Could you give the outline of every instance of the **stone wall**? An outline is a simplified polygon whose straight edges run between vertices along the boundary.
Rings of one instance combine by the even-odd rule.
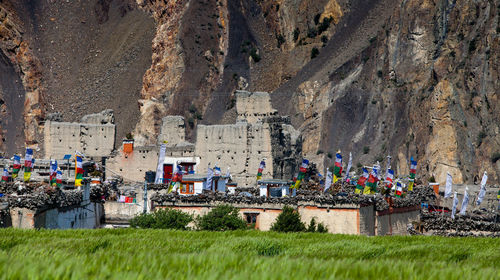
[[[61,158],[66,154],[73,154],[78,151],[89,157],[98,157],[109,156],[114,149],[115,135],[115,130],[114,119],[112,110],[106,110],[100,113],[87,115],[83,117],[81,123],[75,123],[55,121],[46,121],[44,131],[44,136],[45,158]]]
[[[185,124],[184,117],[180,116],[167,116],[162,119],[162,126],[160,132],[158,136],[158,143],[160,144],[165,143],[169,146],[174,145],[185,142]]]
[[[205,175],[209,163],[212,167],[216,164],[225,172],[229,166],[232,177],[240,186],[251,186],[255,185],[257,172],[261,160],[266,159],[266,167],[263,173],[264,178],[269,178],[273,177],[273,169],[271,139],[269,125],[265,123],[251,124],[244,122],[240,122],[233,125],[214,125],[210,126],[202,125],[198,125],[196,144],[196,155],[200,157],[200,165],[199,172]]]
[[[145,146],[143,147],[134,147],[133,153],[124,153],[122,150],[117,153],[117,155],[107,160],[106,165],[106,177],[121,176],[126,182],[140,182],[144,181],[145,173],[147,170],[156,171],[158,161],[159,151],[158,146]]]
[[[246,121],[250,123],[255,123],[263,120],[264,118],[277,115],[277,111],[272,108],[271,100],[269,94],[265,92],[258,92],[238,91],[235,93],[236,97],[236,108],[238,116],[237,119],[239,121]]]

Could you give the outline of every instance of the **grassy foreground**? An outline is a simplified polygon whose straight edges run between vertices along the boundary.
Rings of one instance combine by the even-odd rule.
[[[0,277],[7,279],[29,278],[48,279],[84,279],[89,277],[103,279],[229,279],[412,279],[500,279],[500,239],[486,238],[402,237],[371,237],[308,233],[289,234],[252,231],[222,232],[199,232],[127,229],[93,230],[34,230],[0,229]]]

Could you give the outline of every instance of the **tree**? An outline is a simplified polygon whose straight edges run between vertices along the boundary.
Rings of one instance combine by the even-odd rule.
[[[198,217],[197,222],[198,229],[202,230],[217,231],[222,231],[242,229],[246,229],[246,222],[240,217],[239,213],[239,209],[233,206],[229,205],[219,205],[211,210],[210,212],[203,216]]]
[[[305,226],[301,221],[299,213],[295,211],[292,207],[288,206],[284,206],[282,213],[280,213],[275,222],[271,228],[272,231],[285,232],[299,232],[307,230]]]
[[[166,208],[150,213],[144,213],[137,216],[133,218],[130,222],[130,226],[134,228],[144,228],[165,229],[169,229],[186,230],[189,223],[193,221],[193,217],[189,214],[178,210]]]

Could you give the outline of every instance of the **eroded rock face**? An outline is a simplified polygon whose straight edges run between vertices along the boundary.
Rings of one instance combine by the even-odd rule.
[[[444,183],[446,173],[453,174],[454,183],[472,182],[474,177],[486,170],[494,181],[500,176],[498,165],[491,160],[493,153],[500,150],[498,135],[498,111],[499,71],[497,62],[499,51],[497,21],[499,7],[491,2],[409,0],[405,1],[396,1],[395,6],[385,6],[390,13],[382,26],[374,33],[365,35],[367,44],[357,52],[352,53],[362,37],[353,35],[339,40],[338,45],[344,48],[323,57],[324,64],[306,66],[310,71],[302,79],[294,78],[284,89],[296,88],[292,101],[293,110],[279,105],[284,103],[279,89],[273,100],[280,111],[288,111],[293,117],[293,124],[299,125],[304,138],[303,150],[306,157],[329,165],[331,161],[323,155],[316,155],[319,150],[333,153],[338,149],[354,152],[354,164],[370,165],[378,159],[385,160],[385,154],[393,155],[392,164],[398,174],[408,174],[408,160],[412,155],[419,161],[418,172],[423,177],[435,176],[438,182]],[[369,21],[369,17],[360,19],[361,25]],[[364,146],[369,147],[369,152],[363,153]],[[348,58],[343,63],[338,57]],[[372,12],[380,9],[374,6]],[[382,20],[382,12],[377,12]]]
[[[2,79],[0,87],[4,108],[4,113],[2,117],[2,145],[6,140],[7,144],[0,148],[9,155],[20,150],[23,145],[23,140],[29,146],[37,148],[40,142],[42,130],[40,124],[44,117],[43,90],[41,83],[40,61],[34,55],[29,43],[22,35],[25,31],[25,27],[10,2],[7,1],[0,3],[0,51],[2,59]]]

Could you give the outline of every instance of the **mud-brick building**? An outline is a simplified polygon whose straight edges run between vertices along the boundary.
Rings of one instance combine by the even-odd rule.
[[[205,200],[194,198],[182,197],[174,199],[166,199],[159,196],[153,199],[153,209],[166,208],[172,208],[196,215],[203,215],[219,204],[230,203],[240,210],[241,217],[258,230],[268,231],[286,204],[296,208],[300,214],[302,221],[307,224],[314,218],[318,222],[322,223],[327,226],[329,233],[363,235],[371,236],[380,235],[407,235],[407,224],[419,220],[420,210],[418,205],[408,207],[394,208],[390,207],[383,210],[377,210],[375,203],[320,203],[312,201],[302,201],[297,198],[280,198],[250,197],[228,196]]]

